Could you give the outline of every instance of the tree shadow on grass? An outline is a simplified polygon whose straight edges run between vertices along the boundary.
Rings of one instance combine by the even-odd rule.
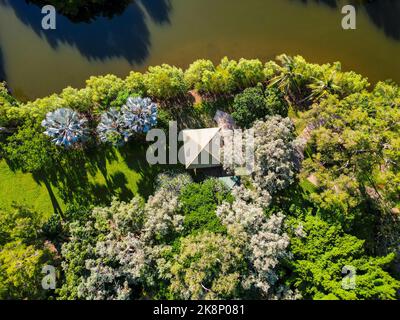
[[[136,194],[146,199],[154,192],[154,182],[159,173],[172,167],[159,165],[153,166],[146,161],[146,153],[148,145],[141,140],[134,141],[118,149],[109,145],[93,145],[83,149],[69,149],[55,148],[49,157],[51,159],[45,167],[38,171],[32,173],[33,180],[40,186],[46,187],[54,212],[63,216],[62,208],[65,204],[65,208],[73,207],[88,208],[92,206],[108,206],[114,197],[122,201],[130,201]],[[18,161],[5,159],[10,170],[15,172],[23,169]],[[133,177],[133,181],[128,179],[128,175]],[[134,172],[127,171],[126,167]]]
[[[146,158],[146,154],[149,144],[141,142],[131,141],[131,142],[120,148],[119,151],[122,157],[128,168],[140,174],[141,178],[138,182],[137,186],[139,194],[146,199],[153,194],[154,190],[154,183],[159,173],[168,168],[168,165],[150,165]]]
[[[114,196],[123,201],[128,201],[134,196],[128,185],[128,181],[125,175],[121,170],[109,175],[107,168],[107,162],[111,163],[118,160],[117,154],[115,149],[109,146],[97,146],[96,148],[85,150],[66,150],[61,152],[61,157],[54,161],[53,165],[37,173],[33,174],[34,179],[39,185],[44,184],[48,191],[55,212],[60,214],[61,210],[53,191],[53,187],[59,196],[66,205],[76,205],[83,207],[109,205]],[[99,172],[104,179],[105,183],[97,182]]]

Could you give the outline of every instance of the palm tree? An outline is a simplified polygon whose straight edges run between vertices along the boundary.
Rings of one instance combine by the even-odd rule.
[[[282,65],[280,74],[279,74],[272,79],[269,84],[270,87],[277,86],[282,92],[293,100],[295,100],[295,92],[299,93],[300,82],[302,75],[295,71],[296,63],[294,58],[285,54],[283,54],[279,56],[278,55],[277,60],[281,62]]]
[[[63,146],[67,148],[72,146],[77,143],[84,141],[87,137],[87,120],[79,115],[78,113],[70,109],[65,108],[61,108],[47,114],[46,119],[42,121],[42,126],[47,130],[43,133],[52,138],[52,142],[59,146]]]
[[[128,141],[131,136],[138,133],[147,133],[157,122],[157,105],[148,98],[141,98],[139,97],[135,98],[129,97],[125,105],[124,105],[119,112],[116,108],[112,108],[108,111],[102,114],[100,123],[96,129],[101,141],[106,142],[110,142],[118,146]]]
[[[124,121],[123,123],[121,112],[114,108],[112,108],[106,112],[101,115],[101,120],[97,128],[97,132],[102,142],[110,142],[116,145],[122,145],[124,141],[129,137],[123,135],[124,129]]]
[[[126,135],[131,135],[134,133],[147,133],[151,128],[157,124],[157,105],[148,98],[134,98],[130,97],[125,105],[121,108],[122,116],[124,124],[126,131]]]
[[[324,74],[322,79],[313,78],[314,82],[308,85],[308,87],[311,91],[311,93],[308,99],[313,100],[318,100],[322,99],[331,94],[340,93],[342,90],[341,86],[338,85],[338,78],[337,73],[333,71],[329,74]]]

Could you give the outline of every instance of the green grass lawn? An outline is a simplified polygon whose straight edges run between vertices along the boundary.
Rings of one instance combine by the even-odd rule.
[[[59,168],[51,168],[48,174],[32,174],[12,171],[4,160],[0,161],[0,208],[6,209],[11,207],[13,203],[29,206],[46,216],[58,210],[64,211],[67,203],[82,205],[107,205],[114,195],[122,200],[130,200],[135,194],[147,198],[153,191],[153,184],[158,173],[167,168],[159,166],[150,166],[147,162],[145,157],[147,145],[132,143],[122,148],[101,148],[85,153],[85,157],[80,157],[68,159],[67,163]]]
[[[37,183],[31,174],[25,174],[21,172],[14,172],[10,170],[6,162],[3,159],[0,163],[0,208],[6,209],[11,207],[14,202],[20,205],[27,205],[34,208],[37,211],[43,213],[51,213],[53,209],[49,194],[45,186]],[[62,209],[64,206],[59,199]]]

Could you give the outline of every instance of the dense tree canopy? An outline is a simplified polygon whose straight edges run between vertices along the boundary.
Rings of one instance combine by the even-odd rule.
[[[353,72],[342,72],[340,63],[320,65],[309,63],[302,57],[282,55],[276,61],[232,60],[225,58],[217,65],[207,59],[196,61],[186,70],[167,65],[152,67],[145,73],[131,72],[125,80],[111,75],[90,78],[83,89],[66,88],[59,94],[23,103],[13,99],[4,84],[0,84],[0,151],[4,165],[19,174],[30,173],[39,183],[43,182],[51,196],[55,214],[42,215],[22,206],[0,210],[0,298],[11,299],[203,299],[399,299],[400,203],[400,139],[400,87],[393,82],[379,82],[371,88],[368,80]],[[213,119],[216,109],[233,114],[237,127],[246,133],[254,132],[254,168],[231,189],[206,171],[183,172],[182,168],[141,167],[137,150],[146,149],[144,134],[150,127],[166,128],[169,120],[177,120],[181,129],[215,126]],[[56,114],[59,110],[71,110],[78,122],[82,118],[89,134],[87,143],[68,149],[54,145],[44,132],[53,132],[56,138],[66,133],[48,118],[44,129],[41,124],[48,117]],[[135,190],[119,171],[110,174],[110,159],[121,157],[124,166],[137,170],[142,179]],[[57,291],[41,290],[42,266],[52,264],[58,270]],[[88,175],[101,175],[107,187],[87,183]],[[127,129],[131,134],[125,146],[118,149],[100,142],[110,142],[119,146]],[[235,163],[224,163],[224,169],[231,175],[239,174]],[[63,198],[65,210],[55,208],[56,196]],[[151,190],[140,198],[138,189],[154,185]],[[99,199],[107,188],[117,196]],[[123,184],[117,193],[114,183],[118,178]],[[354,270],[356,278],[350,278],[343,270]],[[74,187],[69,180],[87,182]],[[230,148],[229,142],[224,140],[224,152]],[[250,142],[251,135],[244,135],[244,142]],[[127,147],[136,148],[134,153],[127,153]],[[157,180],[151,181],[160,172]]]
[[[0,299],[43,299],[47,297],[48,293],[41,286],[43,276],[42,271],[43,266],[47,264],[53,264],[52,259],[52,255],[48,247],[43,243],[43,236],[41,233],[41,228],[43,223],[36,212],[33,212],[27,208],[20,207],[16,207],[8,212],[4,211],[0,211]]]
[[[297,235],[292,237],[291,248],[294,255],[293,261],[294,273],[293,279],[294,285],[298,288],[305,298],[320,299],[395,299],[399,285],[398,281],[392,278],[387,271],[388,265],[394,258],[394,254],[383,257],[370,257],[365,254],[362,240],[348,234],[344,234],[340,226],[331,225],[316,217],[308,216],[305,220],[293,225],[296,230]],[[351,291],[343,287],[343,276],[342,271],[343,267],[354,268],[354,287]]]

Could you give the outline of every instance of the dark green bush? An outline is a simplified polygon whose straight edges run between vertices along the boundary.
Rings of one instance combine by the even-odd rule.
[[[271,111],[267,105],[264,93],[261,85],[257,87],[251,88],[246,89],[235,97],[232,116],[236,122],[240,127],[247,128],[251,127],[251,126],[255,120],[263,118],[268,115],[271,115]]]
[[[261,84],[256,87],[246,89],[235,97],[232,116],[236,122],[240,127],[247,128],[251,127],[255,120],[262,119],[269,115],[274,115],[278,114],[282,116],[286,117],[288,112],[288,106],[282,93],[277,89],[272,87],[268,88],[264,91],[263,87]]]
[[[184,188],[180,196],[182,214],[184,215],[184,234],[191,234],[200,231],[208,230],[216,233],[225,232],[225,228],[220,221],[216,214],[217,206],[225,200],[231,200],[233,199],[231,194],[221,182],[215,179],[210,179],[200,183],[193,183]]]
[[[288,107],[289,107],[282,92],[278,89],[274,87],[270,87],[266,89],[265,94],[265,100],[268,107],[273,115],[280,115],[283,117],[287,117],[288,113]]]

